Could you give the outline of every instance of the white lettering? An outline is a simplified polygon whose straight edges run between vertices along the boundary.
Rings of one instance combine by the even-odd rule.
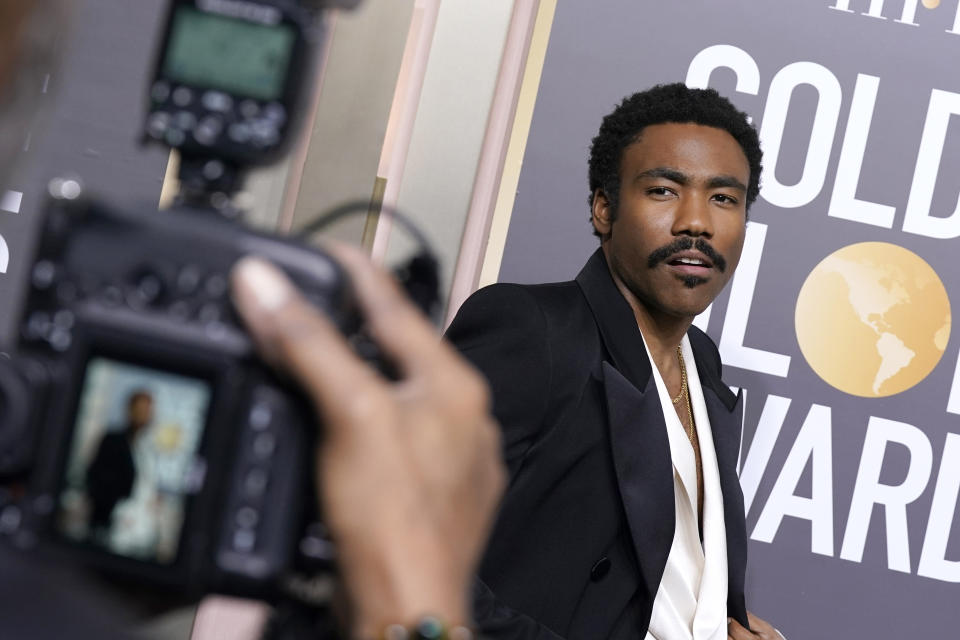
[[[829,8],[849,13],[853,13],[853,11],[849,8],[850,0],[837,0],[837,4],[829,7]]]
[[[932,467],[932,451],[930,443],[922,431],[909,424],[875,417],[871,417],[868,425],[865,443],[856,482],[840,557],[846,560],[861,562],[867,534],[874,505],[884,505],[886,517],[886,540],[889,569],[910,573],[909,538],[906,506],[916,500],[922,493],[927,485]],[[905,480],[897,485],[881,484],[879,480],[886,450],[889,443],[896,443],[905,446],[910,454],[910,461]]]
[[[918,6],[918,0],[904,0],[903,8],[900,19],[895,21],[897,22],[919,26],[914,22]],[[885,0],[870,0],[869,8],[866,13],[860,14],[862,15],[884,20],[883,12]],[[837,0],[837,4],[828,8],[853,13],[849,8],[850,4],[850,0]]]
[[[783,208],[793,208],[806,205],[818,195],[824,184],[840,110],[842,94],[839,80],[826,68],[813,62],[796,62],[781,69],[772,79],[760,133],[761,144],[765,154],[765,164],[768,168],[761,194],[770,203]],[[802,177],[795,185],[784,185],[776,178],[776,170],[785,127],[788,110],[794,90],[801,84],[809,84],[817,90],[819,97]]]
[[[953,583],[960,583],[960,560],[954,561],[946,560],[946,551],[960,492],[960,436],[948,432],[945,445],[918,568],[918,575]]]
[[[947,33],[951,33],[955,34],[960,35],[960,3],[958,3],[957,13],[956,14],[954,23],[952,29],[947,30]]]
[[[857,199],[856,192],[860,177],[869,132],[875,107],[879,83],[879,77],[862,74],[858,74],[837,170],[833,191],[828,212],[829,216],[887,228],[892,228],[896,211],[895,207]]]
[[[19,191],[11,190],[7,190],[0,198],[0,210],[11,213],[19,213],[21,208],[22,203],[23,193]]]
[[[748,319],[754,296],[767,227],[767,225],[754,222],[748,222],[744,247],[739,266],[733,280],[719,347],[722,361],[727,365],[776,376],[787,377],[790,363],[790,356],[744,346],[744,341]]]
[[[904,220],[903,231],[933,238],[948,239],[960,236],[960,201],[952,214],[947,217],[933,217],[929,215],[950,119],[952,115],[960,114],[960,94],[934,89],[932,92]]]
[[[946,410],[947,412],[960,415],[960,356],[958,358],[950,391]]]
[[[0,274],[5,274],[8,269],[10,257],[8,245],[2,235],[0,235]]]
[[[815,404],[811,407],[751,536],[755,540],[771,543],[784,517],[788,515],[811,521],[811,552],[822,555],[833,556],[832,426],[830,407]],[[812,461],[812,489],[810,498],[800,497],[794,493],[808,461]]]
[[[693,325],[707,333],[712,310],[712,304],[709,304],[706,309],[695,317],[693,321]]]
[[[740,474],[740,483],[743,493],[745,512],[748,514],[773,449],[783,425],[791,400],[786,398],[771,394],[767,396],[758,424]]]
[[[754,59],[744,50],[731,45],[714,45],[703,50],[694,57],[690,64],[685,83],[689,88],[708,88],[711,74],[716,69],[722,67],[732,69],[737,76],[735,91],[752,95],[756,95],[759,90],[760,76],[758,67]]]

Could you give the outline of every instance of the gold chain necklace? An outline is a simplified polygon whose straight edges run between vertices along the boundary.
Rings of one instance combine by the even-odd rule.
[[[685,365],[681,347],[677,347],[677,353],[681,371],[681,392],[672,403],[677,404],[682,397],[686,397],[686,406],[688,418],[688,426],[686,434],[693,449],[697,474],[697,504],[699,524],[702,528],[704,496],[702,463],[699,445],[695,431],[695,427]]]
[[[681,399],[685,397],[688,416],[688,422],[687,435],[692,445],[696,446],[694,443],[694,424],[692,412],[692,405],[689,392],[686,369],[681,346],[677,346],[677,354],[681,372],[681,389],[679,394],[676,398],[672,400],[673,404],[678,404]]]
[[[678,360],[681,370],[681,388],[677,397],[671,400],[675,406],[684,396],[687,389],[687,380],[684,360],[682,354],[681,346],[677,346],[677,352]]]

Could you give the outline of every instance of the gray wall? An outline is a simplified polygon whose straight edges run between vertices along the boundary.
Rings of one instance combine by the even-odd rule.
[[[141,0],[122,2],[115,0],[77,0],[70,2],[70,21],[59,38],[63,53],[59,69],[51,69],[49,79],[38,78],[37,88],[49,113],[30,130],[18,132],[5,131],[2,135],[21,135],[24,143],[18,174],[9,185],[0,185],[0,192],[12,190],[23,194],[19,212],[0,211],[0,232],[10,251],[8,271],[0,276],[0,336],[9,337],[22,287],[23,271],[31,253],[37,217],[49,178],[68,174],[80,177],[90,192],[98,193],[119,204],[157,207],[169,153],[159,148],[144,149],[138,145],[137,136],[143,116],[144,100],[159,18],[166,4],[161,0]]]

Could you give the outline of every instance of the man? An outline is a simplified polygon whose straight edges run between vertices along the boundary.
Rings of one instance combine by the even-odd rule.
[[[136,476],[136,468],[133,449],[137,437],[143,432],[153,419],[153,397],[148,391],[140,389],[129,394],[126,409],[126,423],[122,429],[109,431],[103,435],[95,455],[87,470],[86,487],[92,506],[90,525],[92,533],[100,542],[106,543],[111,528],[114,509],[120,501],[130,496]]]
[[[673,83],[629,96],[606,118],[592,144],[589,169],[591,223],[601,245],[573,282],[528,286],[500,284],[479,291],[465,303],[446,334],[487,377],[494,393],[494,413],[502,425],[505,457],[511,479],[475,588],[476,614],[482,629],[495,638],[641,638],[667,640],[777,637],[771,626],[747,614],[744,597],[746,538],[743,504],[736,471],[743,405],[722,381],[719,353],[710,339],[690,323],[715,299],[735,271],[743,246],[748,208],[758,195],[762,156],[756,131],[745,116],[713,90],[694,90]]]

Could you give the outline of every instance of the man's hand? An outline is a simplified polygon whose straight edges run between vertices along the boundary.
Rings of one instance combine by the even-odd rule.
[[[731,617],[728,621],[728,640],[755,640],[759,638],[763,640],[783,640],[783,636],[772,626],[762,619],[749,612],[748,613],[748,620],[751,630],[746,629]]]
[[[410,624],[429,613],[453,625],[470,623],[469,583],[484,545],[506,477],[500,458],[499,431],[489,411],[489,392],[483,378],[456,353],[410,303],[393,280],[371,265],[360,252],[343,246],[329,248],[348,273],[372,337],[400,371],[400,381],[390,382],[355,355],[334,325],[306,302],[278,269],[256,258],[243,259],[233,271],[233,292],[238,309],[266,359],[290,372],[313,399],[320,419],[321,438],[317,456],[318,487],[325,520],[337,542],[339,564],[353,612],[353,634],[362,637],[376,637],[390,623]]]

